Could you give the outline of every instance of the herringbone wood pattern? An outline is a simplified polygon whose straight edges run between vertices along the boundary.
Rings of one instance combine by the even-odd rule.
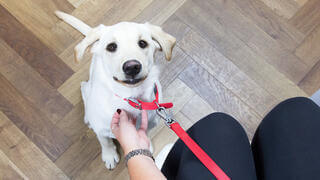
[[[212,112],[219,111],[229,113],[240,121],[251,139],[257,126],[263,117],[271,108],[284,99],[295,96],[309,96],[320,88],[320,0],[153,0],[48,0],[0,0],[0,175],[0,179],[128,179],[127,171],[122,160],[115,170],[109,172],[101,161],[100,146],[94,134],[83,122],[83,106],[80,94],[80,82],[87,80],[91,54],[86,54],[85,60],[79,64],[74,63],[73,47],[83,38],[80,33],[56,18],[53,12],[57,9],[70,13],[93,27],[101,23],[111,25],[120,21],[150,22],[159,25],[177,38],[177,45],[174,51],[173,60],[169,63],[165,62],[162,54],[157,54],[157,62],[163,67],[161,79],[164,89],[164,99],[175,103],[173,111],[177,119],[187,128],[204,116]],[[162,124],[152,132],[156,155],[165,144],[176,141],[177,137]]]

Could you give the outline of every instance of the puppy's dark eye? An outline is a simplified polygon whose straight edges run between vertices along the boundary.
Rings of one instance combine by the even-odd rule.
[[[147,42],[143,40],[139,40],[138,44],[140,48],[144,48],[143,49],[147,47],[148,45],[148,43]]]
[[[117,48],[117,44],[113,42],[113,43],[108,44],[106,48],[107,50],[107,51],[111,52],[115,52]]]

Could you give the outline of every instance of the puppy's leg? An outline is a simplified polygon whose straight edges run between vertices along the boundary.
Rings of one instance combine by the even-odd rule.
[[[102,159],[105,163],[105,166],[110,170],[115,168],[117,163],[119,162],[119,156],[116,150],[116,147],[113,142],[111,138],[107,138],[107,137],[101,135],[97,135],[102,148]]]

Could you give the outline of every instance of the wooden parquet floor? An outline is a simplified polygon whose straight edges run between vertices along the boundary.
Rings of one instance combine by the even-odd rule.
[[[0,0],[0,179],[128,179],[128,174],[122,159],[116,169],[112,171],[107,170],[101,160],[100,146],[94,134],[83,122],[83,106],[80,94],[80,82],[88,79],[90,53],[86,54],[84,61],[79,64],[74,63],[73,47],[83,38],[80,33],[55,17],[54,10],[60,10],[72,14],[92,26],[103,24],[110,25],[122,21],[149,22],[159,25],[177,38],[177,45],[174,51],[173,60],[169,63],[165,62],[162,54],[157,54],[157,61],[162,67],[161,81],[164,88],[164,98],[175,103],[173,111],[177,119],[187,128],[204,116],[212,112],[220,111],[231,114],[242,124],[250,139],[261,120],[271,108],[284,99],[296,96],[310,96],[320,88],[320,0],[137,0]],[[164,145],[177,139],[175,135],[161,124],[152,133],[156,155]]]

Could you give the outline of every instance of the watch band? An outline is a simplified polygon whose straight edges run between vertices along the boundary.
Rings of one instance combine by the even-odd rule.
[[[128,160],[133,157],[137,155],[144,155],[149,157],[152,158],[153,162],[154,160],[154,159],[151,152],[147,149],[135,149],[137,150],[130,151],[125,157],[125,163],[127,167]]]

